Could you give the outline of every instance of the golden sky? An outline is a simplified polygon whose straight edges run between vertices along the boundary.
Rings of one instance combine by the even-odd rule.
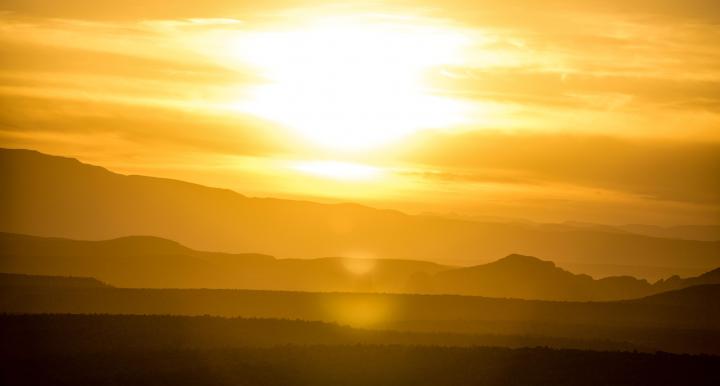
[[[524,0],[491,1],[184,1],[130,0],[111,5],[91,1],[5,0],[0,8],[0,145],[70,156],[120,172],[176,178],[236,190],[244,194],[330,201],[352,201],[413,212],[459,213],[467,216],[517,218],[545,221],[571,220],[610,223],[720,224],[720,8],[715,1]]]

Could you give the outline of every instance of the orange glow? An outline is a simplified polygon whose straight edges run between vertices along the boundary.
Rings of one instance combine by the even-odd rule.
[[[293,169],[309,174],[339,180],[364,180],[376,178],[382,174],[381,169],[374,167],[360,164],[335,161],[308,161],[306,162],[298,162],[292,165]]]
[[[333,149],[352,150],[365,149],[394,141],[421,129],[450,127],[465,121],[465,106],[458,100],[434,95],[425,80],[428,71],[440,66],[458,64],[463,47],[468,44],[469,39],[461,33],[445,26],[416,24],[390,18],[369,21],[362,17],[346,17],[320,18],[297,27],[255,32],[237,39],[233,47],[239,58],[258,68],[268,82],[251,90],[249,100],[238,102],[238,109],[278,122],[295,130],[311,142]]]
[[[342,385],[528,385],[717,384],[720,353],[720,0],[511,0],[507,1],[371,0],[320,1],[156,0],[0,0],[0,338],[0,373],[7,384]]]
[[[359,203],[414,213],[468,213],[472,216],[558,222],[573,220],[604,223],[717,224],[720,208],[716,171],[720,121],[715,84],[720,80],[717,27],[701,14],[644,3],[628,13],[598,8],[598,1],[569,3],[561,14],[529,1],[488,7],[470,2],[428,3],[424,1],[324,4],[308,1],[285,4],[189,3],[181,6],[115,7],[103,12],[80,1],[64,8],[39,0],[0,7],[0,101],[0,145],[74,157],[122,173],[169,177],[233,190],[252,196]]]

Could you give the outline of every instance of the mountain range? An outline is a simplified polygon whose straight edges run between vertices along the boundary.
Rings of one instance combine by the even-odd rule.
[[[601,229],[607,231],[623,232],[662,238],[670,238],[691,240],[720,241],[720,226],[714,225],[681,225],[664,227],[660,226],[643,224],[628,224],[612,226],[577,222],[566,222],[563,224],[572,227],[582,227],[594,229]]]
[[[533,257],[513,254],[491,263],[467,267],[446,266],[430,262],[405,260],[344,258],[340,257],[311,259],[279,258],[256,254],[232,254],[196,251],[173,241],[152,237],[128,237],[104,241],[84,241],[0,233],[0,272],[44,275],[92,277],[116,286],[140,288],[232,288],[295,291],[332,292],[371,292],[473,295],[491,297],[576,301],[628,299],[696,285],[720,283],[720,268],[697,277],[683,278],[675,276],[654,283],[628,276],[594,279],[587,275],[577,275],[560,268],[553,263]]]
[[[232,191],[161,178],[118,174],[97,166],[84,164],[74,159],[47,155],[30,150],[0,149],[0,213],[0,232],[90,240],[102,240],[134,235],[148,235],[176,240],[195,249],[238,253],[247,252],[292,258],[331,256],[433,261],[440,264],[476,265],[490,262],[511,254],[519,254],[588,267],[584,272],[592,274],[590,267],[597,264],[616,268],[603,271],[609,275],[636,274],[643,267],[662,269],[666,272],[704,272],[720,265],[720,242],[652,237],[625,232],[612,232],[596,228],[576,227],[560,230],[532,227],[521,224],[486,223],[433,216],[412,215],[353,204],[328,204],[269,198],[251,198]],[[657,273],[649,273],[643,277],[656,278]],[[192,266],[192,258],[184,264]]]
[[[100,336],[118,331],[122,334],[142,323],[147,327],[144,339],[153,339],[166,328],[174,328],[184,339],[193,336],[216,336],[220,342],[270,340],[283,335],[284,328],[258,338],[218,337],[219,322],[211,323],[206,330],[191,332],[188,328],[203,315],[250,318],[252,324],[274,330],[280,326],[266,318],[291,320],[320,321],[356,327],[365,330],[392,330],[409,339],[406,344],[423,344],[410,337],[416,333],[433,333],[436,344],[474,344],[508,346],[540,345],[554,347],[572,347],[601,350],[643,350],[654,352],[658,350],[682,353],[720,353],[720,304],[717,300],[720,293],[720,285],[701,285],[665,292],[644,298],[607,302],[548,301],[493,298],[474,296],[404,294],[328,293],[289,291],[230,290],[210,289],[139,289],[98,286],[78,287],[73,278],[54,278],[53,285],[47,286],[47,277],[25,277],[21,278],[24,284],[0,286],[0,319],[7,320],[9,315],[43,314],[42,318],[50,319],[31,335],[55,329],[60,339],[66,339],[72,331],[85,333],[89,329],[95,329],[88,342],[106,342]],[[160,321],[179,318],[170,315],[193,316],[172,327]],[[99,327],[104,321],[121,319],[128,322],[113,328]],[[84,318],[88,323],[58,326],[64,320],[80,320]],[[94,321],[78,314],[106,315]],[[27,316],[16,328],[39,319]],[[123,318],[110,315],[138,315],[132,318]],[[37,285],[29,285],[35,279]]]

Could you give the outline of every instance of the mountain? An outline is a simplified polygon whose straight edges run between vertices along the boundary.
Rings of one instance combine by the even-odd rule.
[[[0,210],[0,231],[35,235],[100,240],[140,234],[172,239],[196,249],[232,252],[255,252],[285,257],[302,258],[322,256],[370,257],[425,260],[456,264],[476,264],[491,261],[515,253],[571,263],[627,265],[703,269],[715,268],[720,262],[720,242],[668,239],[587,229],[572,229],[564,231],[537,229],[520,224],[483,223],[453,219],[411,215],[352,204],[327,204],[267,198],[250,198],[229,190],[212,188],[180,181],[151,177],[122,175],[68,158],[50,156],[33,151],[4,149],[0,151]]]
[[[242,288],[310,291],[364,291],[405,292],[410,278],[417,274],[433,274],[448,267],[428,262],[404,260],[335,258],[300,259],[277,259],[271,256],[256,254],[231,254],[196,251],[169,240],[153,237],[134,236],[104,241],[84,241],[0,233],[0,271],[41,275],[80,276],[91,276],[117,286],[143,288]]]
[[[716,225],[690,225],[666,227],[662,227],[650,225],[633,224],[629,224],[618,227],[620,229],[632,233],[655,237],[693,240],[716,241],[720,240],[720,226]]]
[[[720,299],[720,284],[716,283],[713,284],[696,285],[648,296],[631,302],[637,303],[668,306],[683,307],[700,307],[705,309],[708,314],[720,315],[720,304],[717,299]]]
[[[555,260],[556,264],[563,269],[573,272],[581,272],[589,275],[595,278],[601,278],[617,276],[629,276],[646,279],[651,282],[674,276],[689,277],[696,276],[702,274],[708,270],[708,268],[672,267],[653,266],[643,265],[635,265],[630,262],[627,264],[595,264],[575,263]]]
[[[558,224],[541,224],[539,225],[546,228],[569,229],[591,229],[614,233],[626,233],[642,235],[653,237],[691,240],[710,241],[720,241],[720,225],[684,225],[663,227],[661,226],[641,224],[630,224],[613,226],[609,225],[572,221],[568,221]]]
[[[257,254],[231,254],[196,251],[173,241],[152,237],[136,236],[104,241],[84,241],[0,233],[0,271],[40,275],[91,276],[120,287],[149,288],[232,288],[332,292],[378,292],[475,295],[493,297],[577,301],[627,299],[699,284],[720,284],[720,268],[697,277],[683,278],[675,276],[651,284],[645,280],[628,277],[610,277],[596,280],[589,276],[574,274],[558,267],[553,262],[515,254],[488,264],[459,268],[421,261],[406,260],[341,258],[283,259]]]
[[[626,299],[640,297],[655,293],[704,284],[720,284],[720,267],[697,277],[683,278],[676,276],[650,283],[646,280],[628,276],[617,276],[594,279],[588,275],[571,273],[557,266],[553,262],[541,260],[534,257],[514,254],[494,262],[477,266],[449,269],[438,273],[433,277],[425,277],[422,283],[415,285],[416,291],[430,293],[441,293],[512,298],[581,301],[602,301]]]
[[[540,260],[534,257],[513,254],[490,264],[448,270],[438,273],[431,282],[433,292],[500,297],[531,299],[576,300],[605,300],[626,299],[645,295],[652,291],[652,285],[646,281],[630,277],[612,277],[596,280],[587,275],[577,275],[557,267],[553,262]]]
[[[669,278],[658,281],[655,285],[659,291],[667,291],[685,287],[720,284],[720,267],[713,270],[702,274],[696,277],[685,278],[681,278],[678,276],[673,276]]]
[[[0,273],[0,287],[52,288],[109,288],[108,285],[94,278],[86,277],[68,277],[33,275]]]

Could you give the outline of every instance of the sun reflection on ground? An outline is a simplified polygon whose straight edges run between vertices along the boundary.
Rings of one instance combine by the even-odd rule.
[[[380,324],[387,321],[390,316],[392,307],[388,300],[382,296],[372,295],[350,295],[337,298],[327,305],[334,321],[335,320],[341,324],[364,328],[369,328]]]

